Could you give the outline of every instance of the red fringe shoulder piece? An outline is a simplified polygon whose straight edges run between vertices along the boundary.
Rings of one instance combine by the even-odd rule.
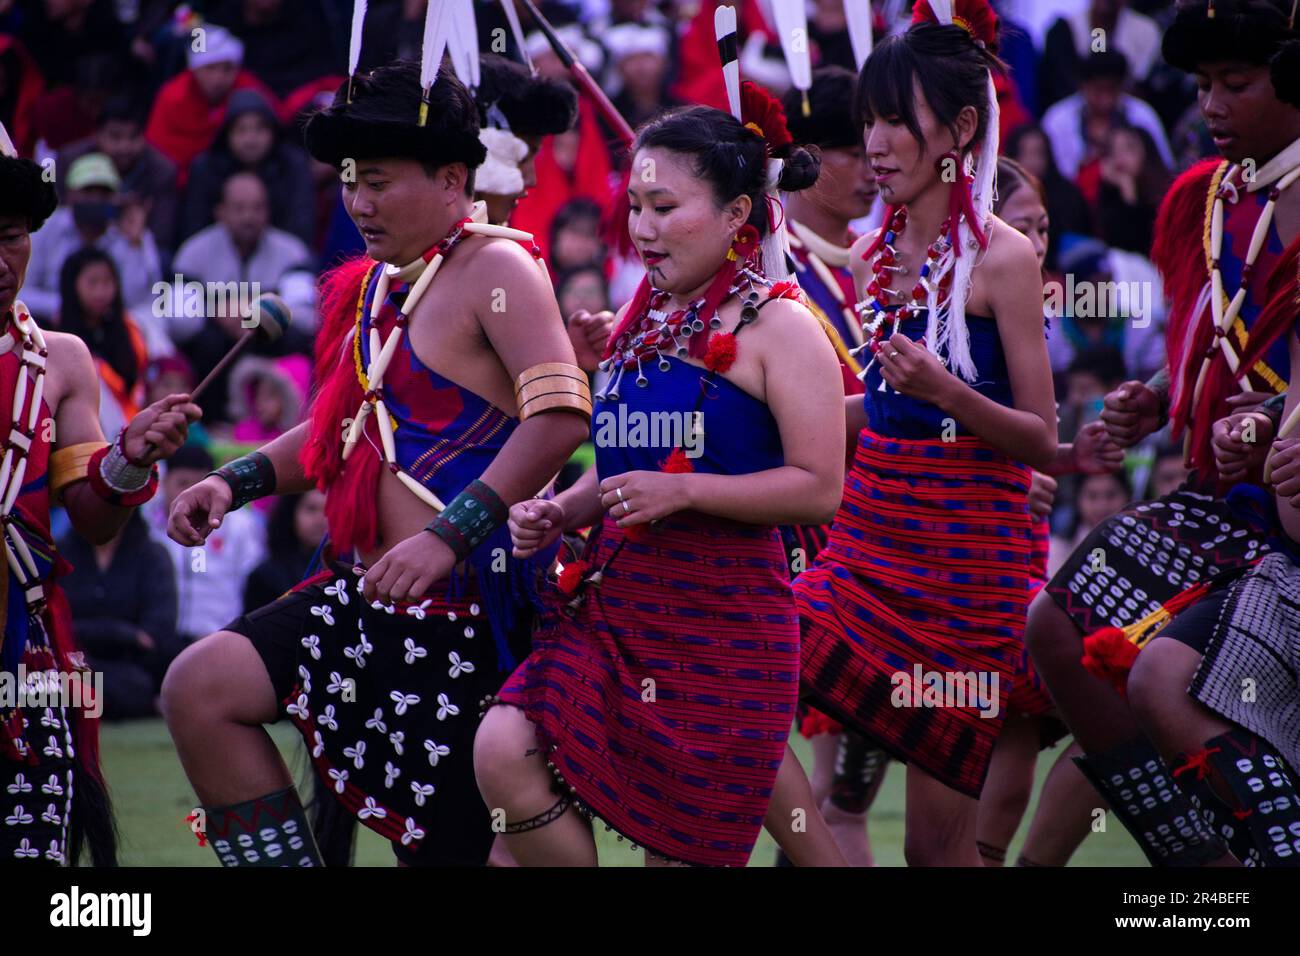
[[[1167,332],[1167,355],[1171,378],[1171,418],[1176,438],[1191,421],[1197,423],[1190,447],[1190,464],[1210,474],[1214,468],[1211,431],[1213,421],[1227,413],[1224,399],[1236,391],[1233,376],[1224,359],[1216,357],[1210,364],[1198,407],[1191,408],[1194,387],[1204,353],[1214,343],[1208,306],[1198,313],[1194,310],[1210,277],[1204,241],[1193,243],[1192,237],[1203,237],[1213,198],[1209,189],[1227,161],[1210,159],[1193,166],[1177,180],[1162,203],[1157,218],[1151,259],[1163,275],[1165,292],[1170,305]],[[1241,367],[1251,368],[1296,320],[1297,267],[1300,260],[1300,239],[1287,249],[1266,280],[1263,297],[1264,306],[1252,324],[1247,347],[1241,355]]]
[[[346,261],[323,275],[320,282],[321,328],[315,343],[314,386],[309,419],[309,435],[299,457],[305,473],[327,495],[326,510],[332,554],[345,555],[354,547],[369,548],[376,539],[375,501],[373,497],[381,464],[377,455],[361,453],[361,448],[344,464],[341,457],[345,420],[355,415],[364,395],[356,376],[350,340],[355,326],[357,304],[364,283],[375,262],[365,256]]]
[[[1171,416],[1176,437],[1187,424],[1191,393],[1199,367],[1199,361],[1213,335],[1208,324],[1196,310],[1198,300],[1209,279],[1206,250],[1202,239],[1211,198],[1209,193],[1214,177],[1227,162],[1218,158],[1199,162],[1178,177],[1164,198],[1157,214],[1151,258],[1161,275],[1169,311],[1166,334],[1167,362],[1171,377]]]

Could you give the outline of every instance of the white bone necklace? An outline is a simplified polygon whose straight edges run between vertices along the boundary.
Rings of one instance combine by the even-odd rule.
[[[0,466],[0,521],[2,525],[6,560],[22,588],[30,611],[37,611],[45,598],[33,555],[20,530],[15,527],[12,511],[23,484],[29,453],[34,440],[43,392],[48,352],[43,334],[22,303],[16,301],[8,320],[21,351],[12,401],[11,430],[4,444],[4,454]],[[10,341],[7,329],[4,340]]]
[[[427,260],[423,256],[402,267],[386,264],[380,266],[369,311],[370,323],[368,338],[370,361],[363,373],[357,360],[364,396],[345,438],[341,457],[346,461],[359,442],[366,420],[371,413],[375,414],[381,442],[382,458],[396,478],[419,499],[438,513],[446,507],[436,495],[399,467],[392,423],[383,398],[383,380],[411,315],[443,263],[446,254],[469,234],[533,243],[531,233],[479,221],[485,216],[483,205],[476,202],[472,215],[458,223],[431,251]],[[387,295],[391,278],[412,284],[399,312],[393,329],[381,347],[380,334],[375,324]],[[533,252],[534,257],[549,285],[549,273],[534,242]],[[355,334],[360,337],[361,326],[359,321]],[[359,353],[359,339],[355,344]]]

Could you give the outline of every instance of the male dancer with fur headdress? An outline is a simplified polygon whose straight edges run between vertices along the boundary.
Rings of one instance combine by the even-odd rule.
[[[475,183],[476,198],[485,201],[490,222],[505,225],[519,200],[537,183],[534,162],[544,139],[571,130],[578,117],[577,94],[568,83],[533,75],[522,65],[493,54],[481,56],[481,83],[474,92],[483,128],[479,136],[487,151],[487,157],[477,172]]]
[[[1207,626],[1199,601],[1213,583],[1254,564],[1269,550],[1267,526],[1223,496],[1229,485],[1216,470],[1212,447],[1214,422],[1283,393],[1289,376],[1288,335],[1295,321],[1296,263],[1300,248],[1300,101],[1296,9],[1292,0],[1181,0],[1163,45],[1166,61],[1197,76],[1202,114],[1224,158],[1204,161],[1183,174],[1169,191],[1158,217],[1153,259],[1164,275],[1170,306],[1167,370],[1149,383],[1129,382],[1107,397],[1103,419],[1116,443],[1128,447],[1172,421],[1176,432],[1186,432],[1190,483],[1163,499],[1134,505],[1100,525],[1079,547],[1031,606],[1027,639],[1036,665],[1086,756],[1078,762],[1155,865],[1205,865],[1250,857],[1238,840],[1246,832],[1219,813],[1220,827],[1211,827],[1175,783],[1187,778],[1169,770],[1144,734],[1123,691],[1136,689],[1127,672],[1135,657],[1150,676],[1165,650],[1147,645],[1154,633],[1169,637]],[[1256,440],[1271,442],[1275,410]]]
[[[184,443],[188,424],[201,414],[187,395],[171,395],[141,411],[109,444],[100,431],[98,379],[87,346],[74,335],[40,330],[19,297],[31,255],[31,238],[57,206],[55,189],[36,162],[18,158],[4,129],[0,125],[0,404],[0,417],[9,424],[0,454],[0,521],[8,578],[0,589],[0,680],[6,689],[0,709],[0,864],[76,865],[84,845],[96,865],[114,865],[116,849],[107,793],[98,762],[99,689],[75,643],[69,606],[56,580],[71,569],[55,552],[50,521],[52,507],[62,504],[78,534],[97,544],[113,539],[135,508],[153,496],[158,484],[156,464]]]
[[[476,107],[466,88],[445,69],[424,89],[416,65],[401,63],[356,76],[306,128],[306,144],[315,157],[342,170],[345,206],[365,240],[367,256],[337,268],[323,279],[324,325],[316,344],[316,389],[309,421],[185,492],[173,507],[170,534],[181,543],[198,543],[229,509],[266,494],[299,492],[316,483],[327,492],[331,566],[290,594],[192,646],[174,665],[163,691],[166,715],[187,773],[205,807],[207,835],[225,865],[312,865],[321,862],[287,769],[262,725],[289,716],[307,741],[319,777],[358,820],[390,839],[401,862],[478,864],[486,861],[494,832],[475,785],[470,748],[478,721],[477,703],[527,649],[528,616],[520,612],[534,583],[534,563],[512,560],[504,521],[508,505],[539,493],[581,441],[590,415],[590,397],[539,262],[514,240],[522,234],[484,224],[485,210],[472,201],[475,171],[484,159]]]

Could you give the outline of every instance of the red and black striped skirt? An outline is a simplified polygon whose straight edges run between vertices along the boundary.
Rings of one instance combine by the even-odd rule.
[[[827,547],[794,584],[802,628],[801,682],[810,702],[956,790],[975,797],[980,793],[1022,652],[1033,546],[1027,500],[1030,471],[978,439],[963,436],[952,441],[890,439],[864,428]]]
[[[589,560],[592,570],[605,566],[599,584],[585,583],[576,612],[567,608],[570,597],[555,595],[555,610],[534,638],[534,651],[499,692],[498,701],[522,708],[535,726],[556,774],[586,810],[621,835],[661,856],[698,865],[745,865],[759,834],[794,716],[798,688],[799,628],[780,536],[776,530],[680,512],[632,540],[608,517]]]

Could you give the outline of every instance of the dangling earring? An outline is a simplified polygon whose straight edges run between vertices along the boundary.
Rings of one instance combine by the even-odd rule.
[[[961,154],[955,147],[946,152],[935,161],[936,171],[945,182],[959,182],[963,171]]]
[[[733,238],[730,248],[727,253],[727,259],[734,262],[744,262],[753,252],[757,247],[759,238],[757,229],[751,224],[745,223],[737,232]]]

